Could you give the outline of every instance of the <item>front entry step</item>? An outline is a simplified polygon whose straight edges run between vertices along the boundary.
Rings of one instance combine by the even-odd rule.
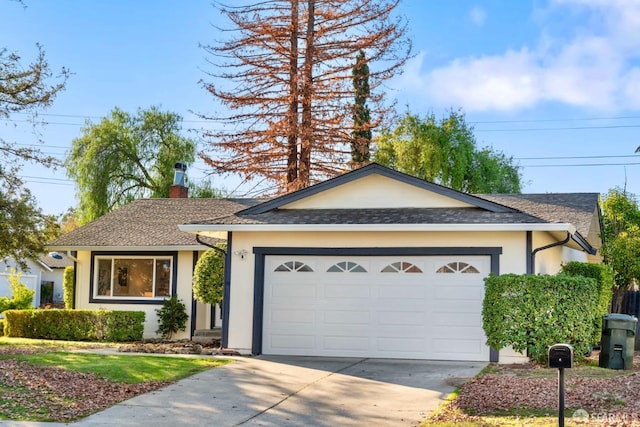
[[[212,329],[200,329],[195,331],[192,340],[195,341],[201,341],[201,342],[221,339],[221,328],[214,328]]]

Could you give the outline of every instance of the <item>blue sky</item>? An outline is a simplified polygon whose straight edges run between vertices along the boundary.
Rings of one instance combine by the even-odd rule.
[[[640,0],[593,0],[477,1],[403,0],[398,12],[407,17],[415,55],[402,74],[386,85],[389,99],[396,99],[399,110],[409,109],[413,114],[444,116],[451,109],[462,109],[474,127],[479,146],[488,146],[514,157],[523,170],[524,192],[606,192],[615,186],[625,186],[631,193],[640,194],[640,153],[634,153],[640,142]],[[39,136],[44,142],[42,151],[62,158],[87,117],[97,122],[115,107],[131,112],[154,105],[183,115],[185,130],[209,126],[192,112],[210,113],[215,106],[209,94],[197,84],[208,68],[206,53],[197,46],[215,41],[216,31],[211,24],[223,23],[208,0],[129,0],[25,0],[26,8],[13,1],[0,2],[0,41],[28,61],[36,55],[36,42],[42,43],[53,71],[67,66],[73,74],[51,108],[39,117],[48,123],[35,134],[23,115],[14,115],[12,123],[0,122],[0,137],[21,144],[35,144]],[[27,165],[21,173],[45,213],[59,214],[75,204],[75,189],[63,172]],[[241,181],[235,177],[212,176],[216,186],[234,191]],[[199,162],[187,172],[192,180],[199,180],[208,170]],[[254,184],[244,184],[237,191],[248,191]]]

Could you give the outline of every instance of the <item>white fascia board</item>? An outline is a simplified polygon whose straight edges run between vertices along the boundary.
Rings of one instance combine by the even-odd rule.
[[[47,250],[64,251],[88,251],[121,252],[166,252],[189,251],[194,251],[201,250],[207,246],[196,244],[195,245],[181,246],[48,246]]]
[[[38,258],[37,262],[42,268],[49,272],[53,272],[53,269],[40,260]]]
[[[398,232],[407,231],[414,232],[423,231],[434,232],[438,231],[447,232],[459,231],[472,232],[477,231],[481,232],[500,231],[564,231],[574,235],[576,228],[570,223],[532,223],[530,224],[322,224],[318,225],[302,224],[241,224],[225,225],[217,224],[213,225],[207,224],[186,224],[177,226],[181,231],[186,232],[205,235],[209,233],[222,231],[229,232],[241,231],[246,232],[327,232],[331,231],[348,232]]]

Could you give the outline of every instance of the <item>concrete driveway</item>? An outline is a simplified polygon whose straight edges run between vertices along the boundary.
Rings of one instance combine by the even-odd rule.
[[[235,357],[233,363],[190,377],[158,391],[139,396],[77,422],[72,426],[176,426],[180,425],[209,426],[357,426],[363,425],[388,426],[410,426],[418,424],[433,410],[459,385],[479,372],[487,363],[453,362],[275,356],[262,356],[255,358]]]

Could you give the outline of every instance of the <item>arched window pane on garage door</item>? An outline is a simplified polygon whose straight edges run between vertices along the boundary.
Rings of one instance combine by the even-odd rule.
[[[414,264],[407,262],[395,262],[388,265],[381,270],[382,273],[422,273],[422,270]]]
[[[455,273],[470,274],[479,273],[479,270],[473,266],[467,263],[463,262],[452,262],[447,264],[440,267],[435,273]]]
[[[327,272],[339,272],[360,273],[367,273],[366,269],[357,263],[348,261],[343,261],[345,262],[340,262],[335,264],[328,269],[327,268]]]
[[[313,269],[305,263],[297,261],[289,261],[280,265],[273,270],[276,272],[313,272]]]

